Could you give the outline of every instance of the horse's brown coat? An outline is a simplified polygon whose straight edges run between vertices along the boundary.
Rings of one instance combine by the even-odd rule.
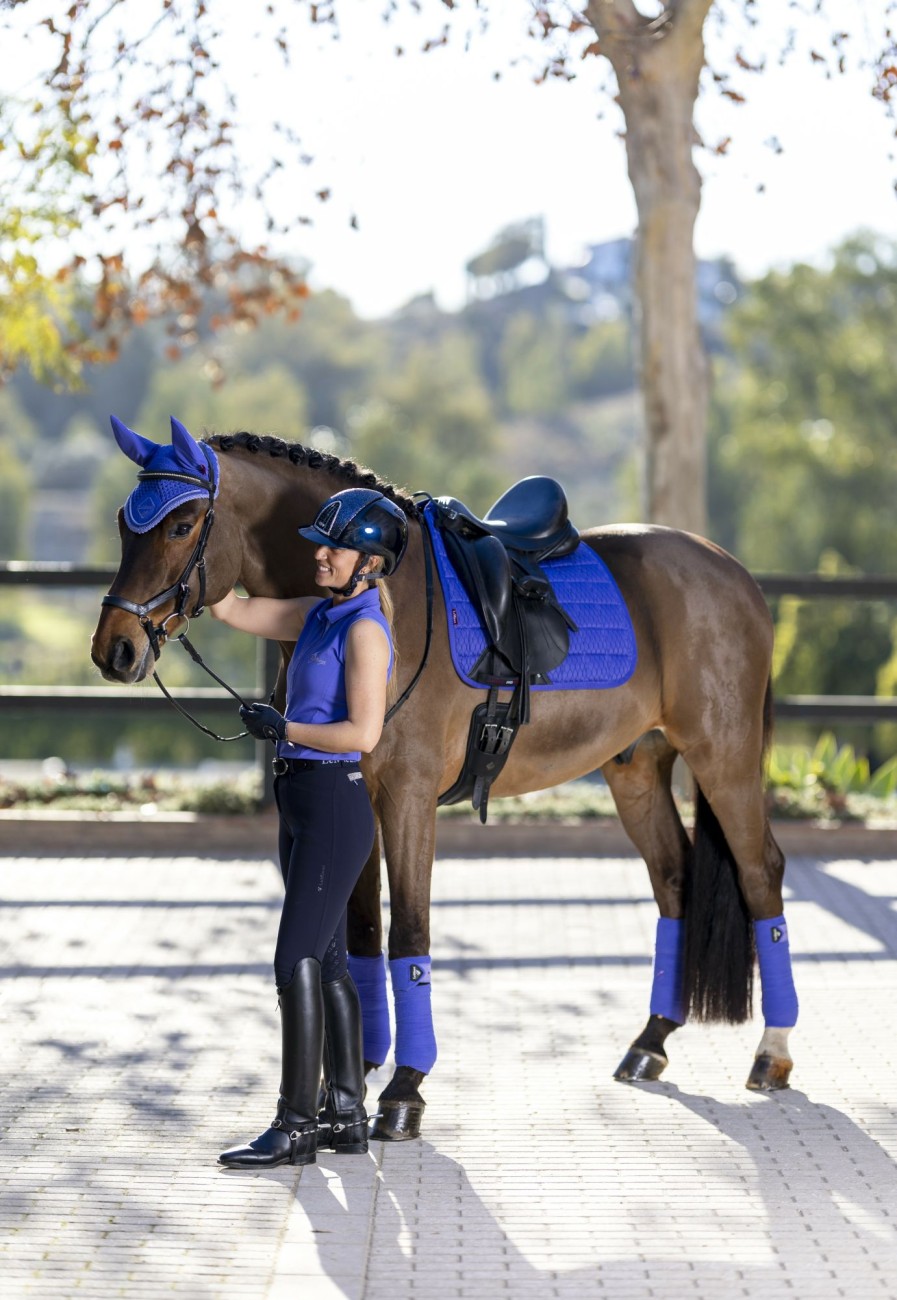
[[[689,534],[647,525],[588,529],[582,537],[603,559],[619,585],[633,619],[638,647],[638,666],[627,684],[604,691],[534,692],[531,724],[521,730],[492,797],[542,789],[602,768],[626,830],[645,859],[661,915],[681,917],[688,838],[669,792],[673,760],[681,753],[705,793],[735,857],[741,889],[753,919],[781,913],[783,859],[770,833],[763,797],[764,701],[770,681],[772,623],[758,586],[741,565],[717,546]],[[391,899],[390,958],[429,952],[429,909],[437,795],[452,784],[461,768],[471,710],[485,693],[463,685],[453,671],[438,580],[430,663],[413,693],[389,724],[364,769],[382,832]],[[281,597],[314,594],[312,546],[295,535],[330,494],[348,485],[352,473],[331,463],[314,469],[271,453],[264,438],[255,454],[241,446],[219,450],[221,485],[207,556],[209,604],[240,582],[250,594]],[[141,602],[175,581],[195,542],[205,503],[194,501],[177,509],[147,535],[133,535],[121,524],[123,554],[112,591]],[[421,525],[412,520],[407,558],[390,582],[395,601],[399,688],[404,689],[418,667],[424,648],[425,582]],[[133,615],[104,607],[93,640],[92,657],[106,678],[126,683],[141,680],[153,667],[148,641]],[[349,948],[361,956],[381,951],[380,862],[376,851],[362,874],[350,911]],[[642,736],[631,763],[622,767],[611,760]],[[172,539],[170,529],[184,519],[195,521],[189,537]]]

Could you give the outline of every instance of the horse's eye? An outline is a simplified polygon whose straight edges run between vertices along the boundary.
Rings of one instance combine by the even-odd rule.
[[[192,524],[185,522],[174,525],[169,532],[169,537],[173,539],[183,538],[189,534],[192,528]]]

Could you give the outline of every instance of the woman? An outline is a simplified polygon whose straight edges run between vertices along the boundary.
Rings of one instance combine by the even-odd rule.
[[[276,741],[275,794],[280,816],[279,855],[286,890],[274,961],[282,1027],[282,1072],[277,1113],[269,1129],[247,1145],[222,1152],[218,1162],[235,1168],[314,1163],[318,1144],[346,1154],[367,1151],[360,1005],[346,959],[346,904],[371,850],[375,831],[373,813],[359,765],[361,753],[372,751],[382,731],[388,682],[394,662],[390,623],[375,582],[395,572],[407,544],[407,520],[401,508],[378,491],[353,487],[332,496],[300,535],[316,543],[316,583],[332,593],[330,599],[239,597],[233,591],[209,610],[214,617],[237,629],[296,644],[288,670],[285,716],[268,704],[241,707],[243,722],[254,737]],[[318,1102],[323,1060],[326,1099],[319,1133]]]

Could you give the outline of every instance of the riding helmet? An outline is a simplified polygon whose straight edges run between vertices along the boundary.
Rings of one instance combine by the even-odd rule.
[[[334,494],[320,508],[312,525],[298,529],[300,535],[316,544],[341,549],[352,549],[368,555],[381,556],[384,562],[380,577],[394,573],[404,554],[408,538],[407,518],[403,510],[380,491],[364,488],[350,488]]]

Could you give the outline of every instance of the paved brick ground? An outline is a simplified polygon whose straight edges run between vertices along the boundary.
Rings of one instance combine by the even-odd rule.
[[[668,1082],[629,1088],[612,1082],[612,1069],[646,1016],[654,912],[643,867],[634,861],[444,861],[435,872],[434,942],[440,1061],[425,1089],[429,1104],[422,1142],[375,1148],[369,1158],[331,1158],[310,1169],[254,1176],[217,1169],[217,1150],[258,1132],[274,1111],[279,1032],[269,966],[278,917],[279,883],[271,862],[134,859],[2,859],[0,1002],[3,1024],[0,1168],[0,1296],[246,1297],[261,1300],[439,1300],[443,1297],[665,1298],[755,1296],[796,1300],[897,1296],[897,1141],[895,1003],[897,996],[897,862],[792,861],[788,907],[802,1003],[793,1090],[770,1099],[742,1088],[761,1027],[684,1029],[672,1041]]]

